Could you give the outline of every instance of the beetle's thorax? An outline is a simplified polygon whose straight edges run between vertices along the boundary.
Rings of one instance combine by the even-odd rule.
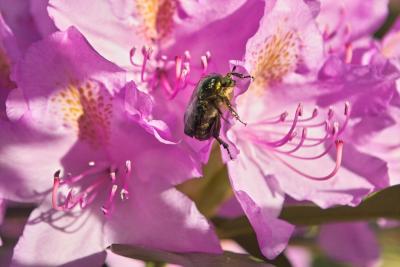
[[[228,87],[224,87],[221,91],[220,95],[224,98],[232,99],[231,98],[233,93],[234,87],[232,86]]]

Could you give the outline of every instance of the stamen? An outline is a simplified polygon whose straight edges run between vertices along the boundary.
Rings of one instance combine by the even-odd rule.
[[[208,58],[205,56],[201,56],[201,63],[203,68],[202,72],[203,76],[206,72],[208,68]]]
[[[147,48],[148,47],[143,47],[142,52],[143,56],[143,60],[141,72],[141,81],[143,82],[145,81],[144,76],[144,75],[146,68],[147,61],[149,60],[153,51],[151,47]]]
[[[136,67],[140,67],[141,65],[134,62],[134,56],[136,52],[136,47],[132,47],[129,53],[130,57],[130,61],[131,65],[135,66]]]
[[[83,209],[90,204],[95,201],[96,198],[101,195],[104,190],[104,186],[111,184],[111,189],[106,200],[104,205],[101,208],[105,215],[108,215],[111,211],[114,202],[115,196],[119,190],[121,200],[125,200],[129,199],[128,180],[130,178],[132,171],[131,161],[127,160],[125,163],[125,170],[121,175],[116,165],[112,164],[108,168],[104,168],[104,164],[97,166],[93,160],[88,163],[90,169],[82,172],[81,174],[61,180],[60,176],[61,170],[55,171],[52,192],[52,204],[53,208],[59,211],[65,211],[74,209],[79,204],[81,209]],[[62,205],[58,205],[57,196],[60,186],[65,184],[71,186],[69,185],[79,182],[76,186],[76,188],[80,188],[80,192],[75,195],[73,187],[68,192]],[[81,183],[81,182],[82,177],[85,177],[90,180]]]
[[[302,112],[302,106],[303,105],[299,104],[296,110],[294,119],[292,124],[291,127],[288,132],[284,137],[279,140],[270,142],[265,142],[269,145],[274,146],[281,146],[289,141],[296,127],[298,121],[298,117],[301,116]]]
[[[293,171],[311,180],[326,180],[332,178],[338,171],[341,165],[343,149],[343,141],[337,139],[347,126],[350,116],[350,106],[349,102],[345,102],[344,113],[345,119],[341,126],[335,115],[333,107],[329,107],[324,121],[319,122],[309,123],[318,117],[319,111],[317,107],[314,108],[312,114],[305,118],[299,119],[303,113],[302,104],[298,105],[293,119],[288,120],[286,112],[274,117],[250,124],[250,129],[241,130],[242,134],[241,137],[254,143],[259,149],[260,155],[268,157],[262,160],[268,160],[272,157],[279,160]],[[283,156],[296,160],[317,160],[327,156],[334,145],[337,151],[336,156],[335,167],[328,175],[319,177],[307,174],[303,172],[286,160]],[[311,148],[321,146],[325,149],[317,155],[311,155],[308,153],[302,155],[295,153],[304,149]],[[315,130],[318,126],[325,134],[320,137],[308,137],[308,129]],[[279,135],[280,139],[276,141],[268,141],[269,137]],[[278,130],[281,127],[289,128],[286,133]],[[299,128],[302,128],[302,134],[298,137]],[[285,146],[291,149],[280,149]],[[291,141],[296,140],[296,143]]]
[[[280,153],[290,154],[295,152],[299,150],[303,145],[305,140],[306,140],[307,132],[307,128],[303,128],[302,135],[299,143],[298,143],[296,147],[288,151],[284,152],[283,151]],[[297,132],[296,133],[297,135]]]
[[[180,77],[182,73],[182,57],[178,56],[176,56],[175,61],[175,77],[177,80],[181,78]]]
[[[333,118],[334,114],[334,112],[333,107],[330,106],[328,110],[328,120],[331,120]]]
[[[53,208],[59,211],[63,211],[64,209],[63,207],[58,205],[57,202],[57,195],[61,180],[60,181],[60,176],[61,170],[57,170],[54,175],[53,185],[52,194],[52,204]]]
[[[113,200],[116,192],[118,188],[119,187],[115,184],[114,184],[111,189],[108,199],[105,205],[102,206],[101,209],[103,211],[104,215],[108,215],[112,208]]]
[[[186,61],[190,61],[191,57],[191,55],[189,51],[187,49],[184,53],[185,59]]]
[[[341,140],[336,140],[335,142],[337,151],[336,156],[335,166],[334,168],[328,175],[320,177],[316,176],[312,176],[305,173],[297,169],[284,160],[277,156],[275,157],[293,171],[309,179],[317,181],[324,181],[329,179],[335,176],[339,170],[341,165],[342,160],[343,146],[343,141]]]
[[[132,169],[131,166],[131,161],[129,160],[127,160],[125,166],[125,174],[122,179],[122,188],[120,192],[120,197],[122,201],[129,199],[129,192],[127,186],[127,179],[130,177]]]
[[[350,64],[352,60],[353,54],[353,48],[351,43],[347,43],[345,46],[345,62],[346,64]]]
[[[116,171],[115,166],[111,166],[110,169],[110,173],[109,171],[110,178],[112,183],[115,183],[116,179]]]

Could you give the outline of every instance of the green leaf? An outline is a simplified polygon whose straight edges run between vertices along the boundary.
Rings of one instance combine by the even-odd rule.
[[[358,207],[341,206],[328,209],[323,209],[313,206],[293,206],[285,207],[282,212],[280,217],[285,220],[297,225],[317,225],[321,224],[345,221],[350,221],[373,220],[381,218],[396,219],[400,219],[400,185],[390,187],[375,194],[366,199]]]
[[[134,246],[117,244],[113,244],[110,248],[112,252],[122,256],[149,262],[166,262],[183,266],[188,267],[230,267],[272,267],[272,266],[248,255],[235,253],[226,251],[222,254],[191,253],[175,253],[158,250],[150,249],[138,246]]]
[[[227,168],[223,163],[222,160],[219,146],[214,146],[208,162],[203,168],[204,177],[200,179],[193,179],[177,186],[177,189],[184,193],[196,203],[196,205],[201,213],[208,218],[214,216],[223,202],[230,198],[233,194],[228,177]]]
[[[365,200],[358,207],[341,206],[328,209],[324,209],[314,206],[289,206],[284,208],[279,217],[293,224],[301,226],[307,226],[338,222],[351,221],[375,220],[381,218],[396,219],[400,219],[400,184],[381,191],[371,196]],[[214,218],[213,221],[216,226],[218,235],[222,238],[231,238],[242,235],[253,233],[252,227],[245,216],[234,219],[230,219]]]

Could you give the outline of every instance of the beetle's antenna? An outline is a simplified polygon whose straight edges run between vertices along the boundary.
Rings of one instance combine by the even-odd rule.
[[[240,73],[232,72],[230,74],[241,79],[252,78],[250,79],[254,80],[254,77],[250,75],[245,75]]]

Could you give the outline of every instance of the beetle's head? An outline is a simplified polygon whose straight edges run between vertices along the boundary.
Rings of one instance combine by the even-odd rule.
[[[229,73],[224,77],[222,79],[222,86],[225,87],[234,87],[236,85],[236,81],[232,78],[232,74],[230,73]]]

